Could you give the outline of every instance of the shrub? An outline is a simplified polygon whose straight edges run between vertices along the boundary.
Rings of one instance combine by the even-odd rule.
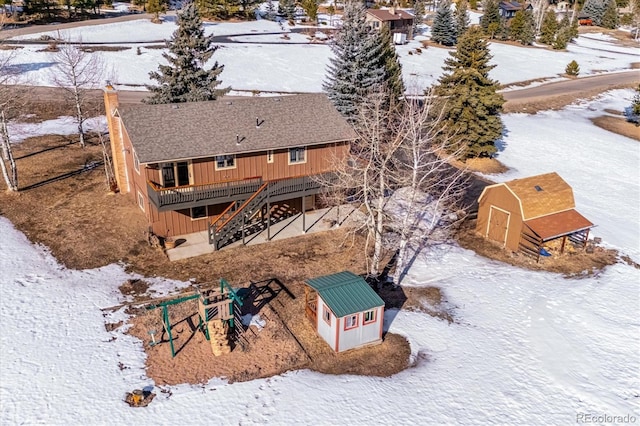
[[[578,76],[580,71],[580,69],[578,63],[574,60],[573,60],[566,66],[565,71],[565,73],[570,76]]]

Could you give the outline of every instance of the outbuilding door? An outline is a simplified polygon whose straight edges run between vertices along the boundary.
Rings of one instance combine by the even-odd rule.
[[[508,232],[510,213],[491,205],[490,209],[489,220],[487,232],[487,238],[502,244],[506,244],[506,240]]]

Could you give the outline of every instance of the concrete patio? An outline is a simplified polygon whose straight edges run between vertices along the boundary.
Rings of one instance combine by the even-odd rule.
[[[245,238],[245,245],[254,245],[282,239],[291,238],[311,233],[319,232],[337,228],[349,218],[355,210],[353,205],[340,206],[309,211],[304,215],[300,213],[270,226],[270,230],[266,229],[256,234],[250,235]],[[170,261],[174,261],[193,257],[215,252],[214,247],[208,243],[208,231],[204,231],[196,233],[174,236],[177,243],[176,247],[166,251]],[[223,248],[222,250],[243,245],[242,239]]]

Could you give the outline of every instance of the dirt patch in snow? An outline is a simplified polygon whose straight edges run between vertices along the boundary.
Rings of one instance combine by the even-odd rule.
[[[564,253],[560,253],[560,240],[553,241],[546,246],[553,256],[547,257],[541,256],[538,263],[535,259],[526,255],[506,249],[484,238],[475,232],[476,220],[469,220],[460,230],[456,236],[457,242],[463,247],[491,259],[498,260],[516,266],[527,269],[560,273],[567,277],[578,277],[596,274],[607,266],[618,262],[618,254],[616,250],[609,249],[596,245],[591,254],[582,248],[575,248],[567,241]]]
[[[602,116],[591,119],[591,120],[595,125],[608,131],[640,141],[640,128],[633,123],[629,122],[623,117],[607,115]]]

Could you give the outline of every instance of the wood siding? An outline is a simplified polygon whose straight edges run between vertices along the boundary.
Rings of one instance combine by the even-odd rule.
[[[225,181],[246,179],[260,176],[265,181],[309,175],[330,171],[335,158],[344,158],[348,151],[349,143],[336,144],[307,147],[306,154],[306,162],[298,164],[289,164],[289,149],[274,151],[273,162],[267,163],[267,151],[237,155],[235,161],[235,168],[216,170],[216,163],[215,158],[197,159],[192,160],[190,167],[190,177],[192,185],[197,185]],[[147,178],[152,182],[161,184],[160,165],[147,165]]]
[[[509,213],[508,229],[506,230],[507,236],[504,246],[513,251],[518,251],[523,222],[520,204],[518,200],[508,188],[504,185],[498,185],[491,187],[487,187],[479,203],[476,231],[484,237],[494,240],[503,240],[500,234],[505,232],[495,229],[491,229],[490,219],[493,211],[494,215],[493,221],[496,221],[495,212],[499,209]],[[504,241],[496,241],[501,243]]]

